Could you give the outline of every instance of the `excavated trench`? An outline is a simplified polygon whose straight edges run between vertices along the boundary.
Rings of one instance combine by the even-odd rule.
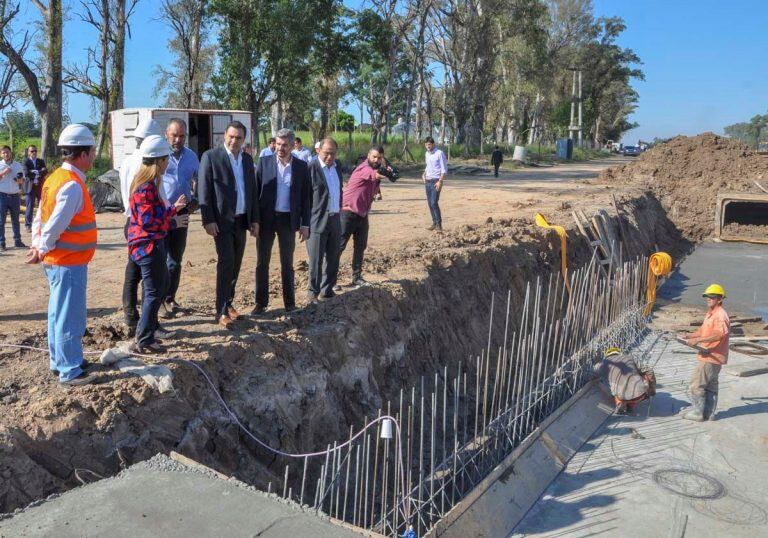
[[[318,450],[349,435],[350,425],[356,428],[423,376],[432,377],[447,365],[452,370],[487,343],[491,294],[505,298],[511,290],[511,320],[517,319],[527,282],[559,272],[559,242],[554,234],[532,227],[529,220],[518,219],[465,227],[442,238],[440,245],[417,245],[392,258],[374,254],[368,263],[396,275],[399,264],[419,264],[421,277],[397,279],[347,292],[337,299],[297,315],[289,329],[271,334],[244,334],[235,339],[211,346],[193,357],[204,368],[242,422],[272,446],[287,452]],[[48,400],[46,406],[29,404],[27,415],[0,429],[0,514],[79,485],[75,469],[88,469],[88,476],[112,476],[126,466],[172,449],[223,473],[265,489],[269,482],[280,482],[282,469],[273,456],[247,437],[227,414],[199,373],[187,364],[171,364],[176,392],[161,395],[135,379],[125,379]],[[660,203],[648,192],[621,199],[628,253],[646,254],[657,248],[680,257],[693,247],[667,217]],[[591,259],[591,249],[577,232],[569,228],[568,267],[577,267]],[[496,301],[494,334],[503,334],[505,301]],[[556,221],[570,222],[570,212],[562,211]]]

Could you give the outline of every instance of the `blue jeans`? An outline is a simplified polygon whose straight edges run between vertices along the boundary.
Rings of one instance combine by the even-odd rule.
[[[166,245],[165,240],[155,241],[152,253],[136,261],[141,270],[143,286],[142,307],[141,315],[136,328],[136,342],[141,346],[152,344],[155,340],[154,333],[158,325],[158,313],[168,285],[168,271],[166,257]]]
[[[427,179],[425,185],[427,201],[428,203],[432,219],[433,225],[441,226],[442,222],[440,209],[438,205],[440,193],[435,187],[437,180],[433,180]]]
[[[0,228],[0,244],[6,245],[5,230],[5,225],[7,213],[10,212],[14,241],[17,244],[21,242],[20,225],[19,217],[20,215],[20,198],[18,194],[13,194],[0,193],[0,221],[2,221]]]
[[[69,381],[82,373],[80,366],[84,360],[82,342],[86,327],[86,308],[87,264],[72,266],[47,265],[43,266],[49,283],[50,291],[48,310],[48,340],[50,359],[50,368],[59,372],[60,381]]]

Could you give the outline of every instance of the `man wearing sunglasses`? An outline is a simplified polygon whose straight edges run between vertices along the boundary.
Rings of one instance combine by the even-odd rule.
[[[23,164],[25,180],[22,189],[25,195],[25,225],[27,232],[31,232],[35,205],[40,201],[43,183],[47,174],[46,162],[42,159],[38,158],[38,151],[35,145],[30,145],[27,149],[27,157]]]

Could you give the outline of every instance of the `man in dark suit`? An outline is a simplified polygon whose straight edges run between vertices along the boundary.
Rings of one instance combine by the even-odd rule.
[[[22,189],[25,195],[25,225],[27,232],[31,232],[31,228],[33,220],[35,204],[40,201],[43,183],[47,174],[47,169],[44,160],[39,158],[36,146],[30,145],[27,150],[27,157],[23,163],[25,180]]]
[[[246,134],[246,127],[240,121],[232,121],[225,130],[224,145],[204,152],[200,163],[198,187],[198,196],[203,225],[207,233],[214,238],[218,258],[216,285],[216,321],[225,328],[231,328],[232,322],[241,317],[232,304],[246,242],[246,231],[250,230],[251,235],[257,236],[259,229],[259,216],[258,195],[255,188],[255,171],[252,157],[243,151]]]
[[[293,260],[295,246],[295,233],[299,231],[301,243],[309,239],[311,186],[307,163],[291,155],[294,139],[294,132],[289,129],[281,129],[276,134],[276,154],[260,158],[256,167],[256,187],[259,200],[260,225],[257,246],[256,288],[255,293],[256,305],[251,314],[258,315],[266,310],[269,298],[269,265],[276,235],[279,243],[283,300],[286,313],[296,308]]]
[[[308,302],[330,299],[335,296],[333,289],[337,280],[339,264],[341,230],[340,211],[342,191],[342,174],[336,158],[337,144],[332,138],[326,138],[321,141],[317,159],[313,160],[309,167],[311,182],[311,203],[310,234],[307,243],[309,267]]]
[[[491,163],[494,169],[494,177],[498,177],[501,164],[503,164],[503,154],[499,147],[500,146],[495,146],[494,150],[491,156]]]

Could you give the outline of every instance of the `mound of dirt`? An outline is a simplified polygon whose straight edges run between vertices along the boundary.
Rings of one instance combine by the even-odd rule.
[[[768,177],[768,157],[756,153],[740,142],[709,133],[704,133],[694,137],[677,137],[644,153],[633,162],[603,171],[600,176],[601,181],[609,183],[625,183],[638,184],[650,189],[662,203],[670,218],[689,240],[699,241],[713,233],[717,195],[721,192],[760,192],[753,182]]]

